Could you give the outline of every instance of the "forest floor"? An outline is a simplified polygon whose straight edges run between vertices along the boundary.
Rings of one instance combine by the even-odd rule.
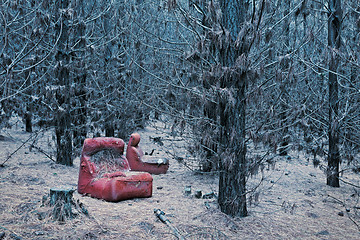
[[[332,188],[325,185],[326,179],[324,173],[320,168],[314,168],[309,157],[300,152],[292,152],[289,157],[274,156],[275,164],[267,166],[256,176],[248,180],[248,190],[257,185],[257,190],[249,194],[248,217],[243,218],[232,218],[222,213],[217,206],[216,198],[196,198],[193,194],[199,189],[204,194],[218,192],[218,176],[214,174],[200,174],[193,171],[180,162],[171,157],[169,153],[187,160],[185,148],[181,140],[172,136],[164,125],[149,126],[139,131],[142,137],[140,144],[145,151],[155,150],[154,155],[170,158],[170,167],[167,174],[153,176],[153,196],[149,198],[135,199],[112,203],[74,193],[74,199],[80,201],[88,211],[88,215],[80,214],[75,218],[60,222],[55,221],[49,216],[50,208],[42,205],[42,198],[49,194],[50,188],[77,188],[79,165],[79,157],[77,156],[72,167],[55,164],[44,152],[54,154],[52,132],[38,133],[35,140],[34,134],[26,133],[19,122],[10,129],[3,129],[0,138],[0,164],[7,160],[0,169],[0,239],[177,239],[173,232],[154,215],[154,209],[161,209],[185,239],[360,239],[360,203],[359,199],[360,189],[342,182],[340,188]],[[344,175],[343,179],[359,186],[360,180],[358,175],[350,172]],[[192,193],[186,196],[184,189],[191,184]],[[154,142],[152,137],[161,137],[163,145]],[[30,144],[35,144],[36,148],[29,149]]]

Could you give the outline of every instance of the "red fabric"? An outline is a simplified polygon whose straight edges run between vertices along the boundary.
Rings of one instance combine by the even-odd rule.
[[[129,163],[131,171],[139,171],[148,172],[152,174],[165,174],[167,171],[169,167],[169,163],[166,159],[162,160],[158,158],[148,158],[144,154],[142,150],[139,145],[140,139],[140,135],[137,133],[133,133],[130,137],[126,152],[126,157]]]
[[[124,145],[125,145],[123,140],[118,138],[112,138],[100,137],[98,138],[86,139],[84,142],[80,163],[79,177],[78,182],[78,192],[81,194],[88,194],[92,197],[114,202],[127,199],[141,197],[152,197],[152,177],[149,173],[141,172],[129,172],[129,164],[127,160],[123,155]],[[94,154],[100,151],[110,149],[111,149],[123,156],[116,160],[115,172],[107,173],[102,177],[98,178],[98,174],[100,169],[91,159]]]

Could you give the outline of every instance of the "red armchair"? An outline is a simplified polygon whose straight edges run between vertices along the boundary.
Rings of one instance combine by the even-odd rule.
[[[130,137],[126,152],[126,157],[128,160],[130,167],[131,171],[140,171],[147,172],[153,174],[165,174],[167,171],[169,167],[169,161],[166,159],[156,158],[145,155],[139,145],[140,139],[140,135],[137,133],[133,133]]]
[[[93,197],[114,202],[132,198],[145,197],[152,197],[152,177],[149,173],[143,172],[129,172],[129,164],[127,160],[123,155],[124,147],[124,141],[118,138],[114,138],[98,137],[99,138],[86,139],[84,142],[80,162],[80,166],[78,182],[78,192],[81,194],[87,194]],[[95,162],[93,158],[95,158],[94,154],[105,150],[111,150],[116,153],[116,157],[112,159],[111,163],[105,160],[101,162]]]

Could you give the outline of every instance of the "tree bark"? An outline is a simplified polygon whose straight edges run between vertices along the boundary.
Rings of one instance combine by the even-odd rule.
[[[223,99],[219,99],[220,131],[220,149],[221,154],[219,184],[219,196],[218,201],[221,211],[229,215],[243,217],[247,216],[246,195],[246,155],[245,132],[246,105],[245,96],[245,73],[235,67],[235,59],[243,53],[234,44],[240,31],[241,25],[244,21],[245,11],[245,1],[231,1],[221,0],[220,5],[223,15],[223,27],[230,32],[230,41],[229,45],[222,49],[220,54],[222,66],[232,69],[222,79],[220,85],[221,91],[233,91],[235,100],[234,106],[230,106],[229,102]]]
[[[31,95],[32,91],[31,87],[32,75],[32,71],[33,69],[26,71],[26,81],[25,83],[28,90],[26,90],[26,94],[28,95],[25,99],[27,100],[25,104],[25,112],[23,118],[25,122],[25,128],[26,132],[30,133],[33,131],[32,126],[32,103],[32,99]],[[33,61],[30,61],[30,64],[33,64]]]
[[[282,51],[283,59],[280,64],[281,66],[281,72],[283,75],[281,81],[280,87],[281,95],[280,109],[281,129],[282,138],[279,149],[279,156],[285,156],[288,154],[289,140],[288,121],[287,122],[288,114],[288,109],[287,104],[289,100],[288,93],[288,75],[284,76],[289,69],[289,60],[286,55],[289,53],[290,46],[290,17],[288,16],[291,6],[290,0],[284,0],[285,7],[284,5],[283,8],[284,10],[283,15],[285,18],[283,25],[284,44],[283,47],[284,51]]]
[[[56,98],[58,106],[55,118],[55,128],[57,143],[57,152],[56,163],[71,166],[73,165],[72,152],[72,134],[71,127],[70,104],[70,85],[71,87],[70,79],[69,60],[68,45],[69,37],[68,20],[69,16],[66,10],[69,4],[69,0],[59,0],[55,3],[57,7],[56,11],[59,21],[56,27],[56,36],[60,36],[57,47],[58,51],[55,57],[57,61],[56,74],[58,81],[58,88],[56,94]]]
[[[200,163],[201,165],[201,170],[205,172],[209,172],[213,171],[218,170],[218,160],[216,156],[215,158],[215,154],[217,151],[217,144],[214,143],[218,140],[216,139],[211,140],[213,141],[209,141],[206,137],[206,139],[202,138],[201,141],[202,148],[206,155],[205,154],[206,159],[202,162]],[[212,133],[216,132],[215,131],[215,127],[211,124],[216,122],[217,118],[216,109],[216,103],[212,103],[209,99],[204,105],[203,113],[206,118],[210,119],[211,122],[211,123],[207,123],[205,124],[204,129],[206,129]]]
[[[243,217],[247,216],[246,193],[246,175],[247,171],[245,135],[246,118],[245,81],[245,73],[233,76],[230,80],[236,82],[236,103],[229,113],[222,114],[223,122],[221,134],[221,144],[223,148],[222,152],[224,153],[220,163],[219,192],[219,197],[218,201],[222,212],[232,216],[238,216]]]
[[[73,129],[74,145],[77,147],[82,146],[87,134],[87,113],[86,104],[87,100],[86,81],[86,72],[85,55],[86,41],[85,36],[86,26],[83,18],[84,14],[84,0],[79,0],[76,4],[76,8],[77,16],[80,20],[77,27],[76,38],[77,41],[78,59],[76,63],[77,66],[75,70],[76,74],[74,81],[74,91],[76,99],[74,108],[75,108],[73,116],[74,130]]]
[[[339,143],[339,124],[338,113],[339,109],[338,96],[338,84],[337,80],[338,62],[337,52],[339,51],[341,43],[340,39],[340,35],[342,15],[341,4],[341,0],[330,0],[329,3],[328,35],[328,44],[330,52],[329,73],[328,88],[329,86],[329,123],[328,130],[329,152],[328,156],[327,179],[327,185],[334,187],[339,187],[339,166],[340,162]]]
[[[113,52],[111,40],[110,42],[110,33],[111,29],[110,20],[111,18],[109,10],[107,10],[103,17],[103,25],[106,43],[104,51],[104,76],[106,84],[111,82],[110,75],[110,73],[109,73],[112,66],[112,60],[111,62]],[[109,107],[108,105],[105,110],[105,114],[104,115],[106,116],[104,121],[105,135],[107,137],[112,137],[115,135],[115,131],[114,124],[115,118],[114,114]],[[105,87],[106,94],[111,97],[112,85],[111,87],[109,86]]]

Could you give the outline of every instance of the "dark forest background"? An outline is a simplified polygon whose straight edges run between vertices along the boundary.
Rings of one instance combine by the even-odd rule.
[[[236,216],[246,216],[246,179],[270,162],[269,152],[285,156],[291,151],[305,151],[316,166],[321,167],[328,176],[327,184],[336,187],[340,186],[342,175],[349,171],[360,172],[360,114],[360,3],[356,0],[245,0],[241,1],[169,0],[114,0],[110,1],[96,0],[2,0],[0,4],[0,129],[12,128],[10,117],[20,117],[26,126],[26,132],[37,132],[52,129],[56,145],[56,162],[72,166],[75,153],[86,137],[114,136],[126,139],[134,131],[154,119],[165,122],[175,136],[181,136],[188,144],[187,150],[195,161],[181,160],[196,171],[220,173],[219,205],[224,212]],[[261,154],[252,154],[252,149],[260,149]]]

